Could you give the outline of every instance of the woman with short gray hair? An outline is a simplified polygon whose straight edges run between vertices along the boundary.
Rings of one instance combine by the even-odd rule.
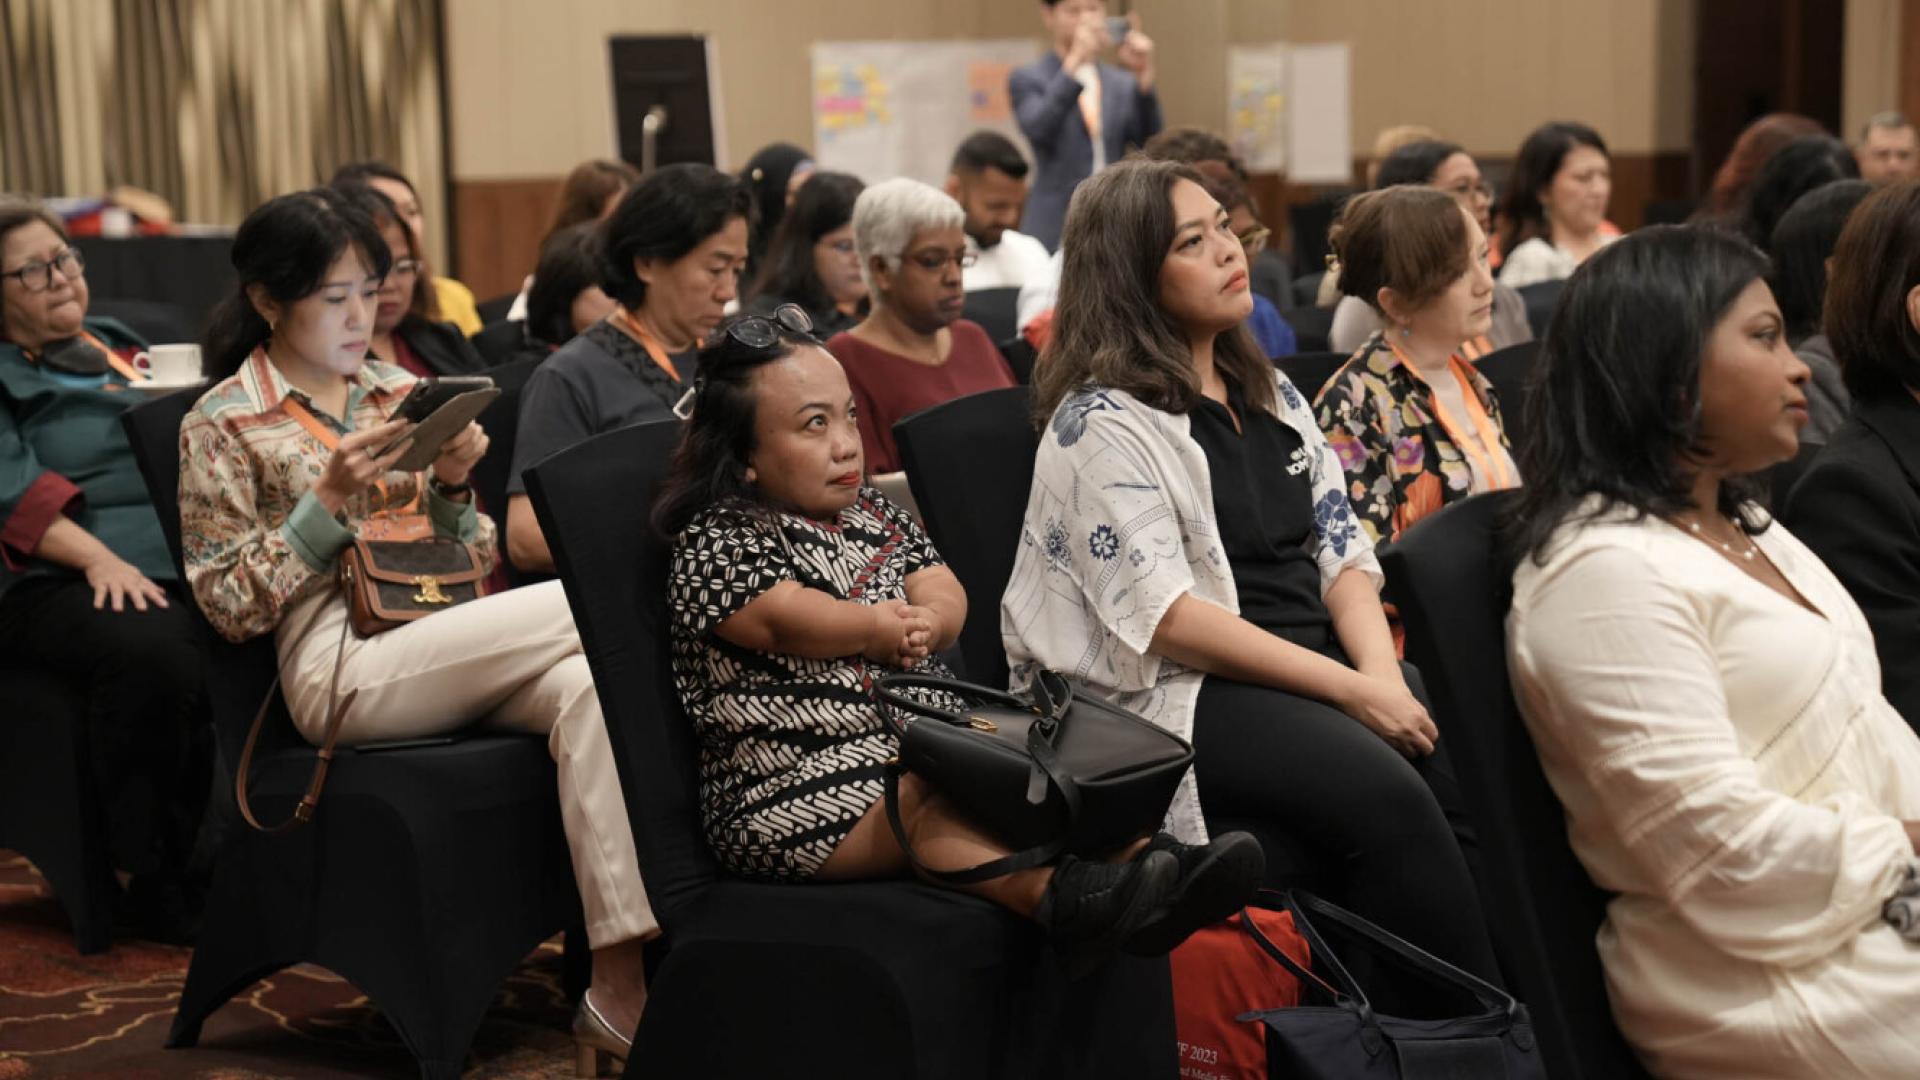
[[[829,340],[828,349],[841,362],[855,396],[863,448],[870,473],[898,472],[901,467],[891,428],[899,418],[961,396],[1016,384],[1010,368],[982,327],[961,318],[964,302],[962,271],[973,259],[964,234],[964,211],[948,194],[922,182],[901,178],[868,187],[855,202],[852,225],[862,273],[869,287],[870,313],[860,325]]]

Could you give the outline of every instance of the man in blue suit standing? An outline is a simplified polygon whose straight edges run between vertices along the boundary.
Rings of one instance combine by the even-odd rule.
[[[1104,0],[1042,0],[1042,18],[1053,40],[1053,52],[1011,73],[1008,86],[1017,121],[1036,158],[1035,174],[1021,223],[1021,231],[1042,241],[1050,251],[1057,247],[1069,199],[1079,182],[1160,131],[1163,123],[1155,86],[1153,42],[1140,31],[1137,16],[1131,16],[1116,56],[1120,66],[1098,62],[1099,52],[1113,42]]]

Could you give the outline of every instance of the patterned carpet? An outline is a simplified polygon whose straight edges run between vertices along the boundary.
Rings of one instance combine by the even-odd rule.
[[[323,969],[305,966],[284,970],[237,996],[207,1020],[197,1049],[165,1050],[162,1045],[188,964],[189,950],[119,937],[113,949],[90,957],[77,954],[63,911],[32,866],[16,854],[0,849],[0,1080],[63,1076],[163,1080],[190,1077],[218,1080],[277,1080],[351,1076],[402,1080],[419,1075],[410,1055],[357,989]],[[560,949],[557,940],[539,948],[501,989],[473,1044],[465,1075],[469,1078],[572,1077],[572,1044],[568,1029],[570,1013],[560,989]]]

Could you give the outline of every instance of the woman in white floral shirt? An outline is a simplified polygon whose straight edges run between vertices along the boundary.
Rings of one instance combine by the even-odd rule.
[[[1247,828],[1268,845],[1270,879],[1316,871],[1336,898],[1430,951],[1491,978],[1496,973],[1471,877],[1441,806],[1451,801],[1452,779],[1434,753],[1438,733],[1395,653],[1378,596],[1379,567],[1345,497],[1343,473],[1300,393],[1264,358],[1241,327],[1251,308],[1245,255],[1222,210],[1185,165],[1140,161],[1117,164],[1081,185],[1069,212],[1062,249],[1066,253],[1052,342],[1036,369],[1035,406],[1042,437],[1015,569],[1002,605],[1002,629],[1017,685],[1045,667],[1082,679],[1196,744],[1196,765],[1171,809],[1170,831],[1191,843],[1225,828]],[[1308,865],[1281,856],[1297,848]]]

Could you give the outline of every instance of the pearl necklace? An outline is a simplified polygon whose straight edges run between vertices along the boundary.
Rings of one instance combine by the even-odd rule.
[[[1735,529],[1746,543],[1746,549],[1742,551],[1722,540],[1705,532],[1697,521],[1688,521],[1686,524],[1689,531],[1695,536],[1718,547],[1731,558],[1735,558],[1750,562],[1756,559],[1759,550],[1755,542],[1735,525]]]

